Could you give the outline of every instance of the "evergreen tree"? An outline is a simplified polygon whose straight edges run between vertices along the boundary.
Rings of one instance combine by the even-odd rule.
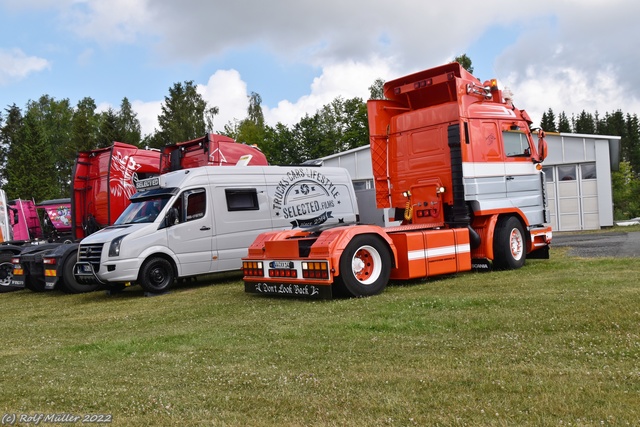
[[[57,137],[55,129],[51,129],[52,124],[52,103],[55,107],[55,101],[47,96],[42,96],[38,102],[30,101],[27,105],[27,109],[20,126],[16,132],[9,148],[6,170],[7,183],[5,188],[10,197],[14,198],[33,199],[37,201],[54,198],[69,197],[69,187],[61,188],[60,183],[64,178],[59,177],[60,172],[56,167],[57,152],[59,148],[56,144]],[[60,121],[61,117],[57,116],[53,121]]]
[[[110,107],[108,110],[100,115],[99,133],[98,134],[96,148],[103,148],[111,146],[114,141],[124,142],[124,131],[121,127],[117,113]]]
[[[123,142],[137,146],[141,146],[141,128],[140,123],[137,117],[137,113],[134,112],[130,103],[127,97],[123,97],[119,111],[117,114],[117,124],[119,129],[116,141]]]
[[[626,135],[627,139],[625,142],[627,159],[633,172],[634,172],[636,177],[640,177],[640,123],[636,114],[632,115],[628,114],[626,116]],[[640,197],[637,198],[640,204]],[[640,216],[640,212],[639,214],[634,216]]]
[[[558,115],[558,126],[557,128],[558,132],[571,133],[572,129],[571,124],[564,111]]]
[[[548,111],[543,113],[540,126],[544,130],[548,132],[555,132],[557,131],[555,114],[553,112],[551,108],[549,108]]]
[[[12,145],[18,138],[18,134],[23,122],[22,110],[14,104],[6,109],[6,117],[0,129],[0,146],[2,151],[0,153],[0,182],[4,185],[8,178],[6,171],[8,156]]]
[[[161,148],[165,145],[194,139],[204,136],[206,132],[205,115],[205,111],[207,107],[207,103],[197,91],[193,81],[187,81],[183,83],[176,83],[169,90],[169,96],[165,97],[165,100],[161,108],[161,113],[158,117],[158,121],[160,129],[154,136],[146,139],[150,146],[156,148]]]
[[[580,114],[578,118],[575,123],[575,132],[581,134],[595,134],[595,121],[593,115],[583,110]]]

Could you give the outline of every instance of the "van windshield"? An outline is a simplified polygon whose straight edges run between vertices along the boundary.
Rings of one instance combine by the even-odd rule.
[[[168,197],[156,197],[154,198],[144,199],[135,201],[130,204],[118,218],[114,223],[114,225],[130,224],[135,223],[151,223],[155,221],[158,215],[162,210],[169,199]]]

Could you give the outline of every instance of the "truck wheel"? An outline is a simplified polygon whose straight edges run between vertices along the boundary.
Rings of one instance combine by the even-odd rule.
[[[79,283],[75,278],[73,271],[77,258],[77,251],[70,254],[66,259],[63,267],[62,276],[59,280],[62,292],[73,294],[91,292],[99,289],[101,285],[99,284],[84,285]]]
[[[519,220],[512,216],[499,218],[494,235],[494,268],[499,270],[518,269],[524,265],[526,258],[525,241],[523,227]]]
[[[164,292],[170,288],[174,281],[174,271],[172,265],[167,259],[156,257],[148,260],[144,263],[139,273],[138,282],[145,291],[153,293],[159,293]]]
[[[14,254],[6,253],[0,253],[0,292],[6,292],[21,289],[10,285],[13,277],[13,265],[10,261]]]
[[[377,236],[365,235],[358,235],[346,247],[340,259],[340,274],[338,284],[342,286],[347,293],[355,297],[376,295],[384,290],[390,277],[391,263],[390,253],[384,243]]]

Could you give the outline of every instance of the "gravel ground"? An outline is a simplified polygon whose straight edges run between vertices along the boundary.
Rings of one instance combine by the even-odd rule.
[[[571,247],[569,255],[581,257],[640,257],[640,232],[605,232],[585,233],[567,233],[557,232],[553,234],[552,247]]]

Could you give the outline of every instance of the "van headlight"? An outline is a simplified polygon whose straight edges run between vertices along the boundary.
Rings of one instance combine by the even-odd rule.
[[[126,235],[122,235],[112,240],[109,249],[109,254],[108,252],[109,257],[115,257],[119,256],[120,253],[121,243],[123,239]]]

